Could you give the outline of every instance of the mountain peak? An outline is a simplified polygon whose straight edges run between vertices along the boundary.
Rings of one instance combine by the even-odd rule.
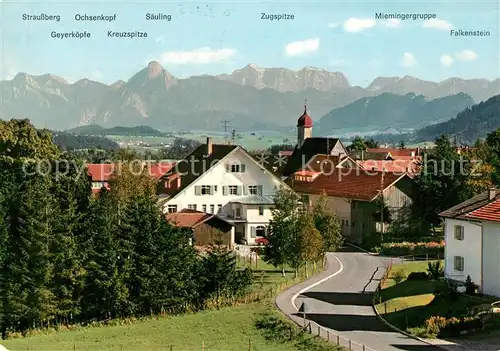
[[[162,66],[159,62],[155,61],[150,61],[147,67],[148,74],[148,78],[151,79],[156,77],[162,74],[164,70]]]

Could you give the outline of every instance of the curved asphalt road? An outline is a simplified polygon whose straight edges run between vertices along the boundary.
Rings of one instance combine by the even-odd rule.
[[[276,303],[280,310],[301,326],[303,323],[302,314],[296,311],[304,301],[307,307],[306,318],[328,329],[346,339],[352,339],[352,350],[362,350],[361,343],[371,350],[379,351],[409,350],[413,351],[440,350],[435,347],[395,332],[390,329],[377,319],[371,306],[372,297],[386,266],[390,263],[391,259],[374,256],[359,252],[340,252],[327,254],[328,269],[316,276],[287,290],[276,298]],[[347,341],[341,341],[341,345],[348,346]],[[321,332],[322,336],[326,337],[326,332]],[[330,339],[335,341],[335,337],[330,335]],[[301,292],[312,284],[311,288]],[[318,330],[312,329],[316,334]]]

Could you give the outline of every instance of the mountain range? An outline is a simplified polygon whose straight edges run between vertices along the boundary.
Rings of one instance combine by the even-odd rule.
[[[87,124],[98,124],[106,127],[147,125],[166,132],[184,130],[221,130],[221,120],[228,120],[230,125],[239,131],[276,129],[282,127],[292,127],[303,110],[303,100],[307,97],[308,113],[316,120],[335,109],[343,107],[363,98],[372,97],[387,93],[404,96],[411,93],[433,99],[464,93],[469,95],[476,103],[500,92],[500,79],[492,81],[477,79],[468,80],[453,78],[439,83],[420,80],[413,77],[378,77],[367,87],[351,86],[346,77],[341,73],[310,67],[295,71],[282,68],[260,68],[254,65],[249,65],[230,74],[195,76],[183,79],[176,78],[157,62],[151,62],[127,81],[118,81],[110,85],[87,79],[82,79],[72,84],[60,77],[49,74],[36,76],[23,73],[17,74],[12,80],[0,81],[0,118],[4,119],[24,117],[29,118],[36,126],[54,129],[65,129]]]
[[[315,127],[324,135],[335,134],[335,129],[348,128],[361,128],[368,126],[378,129],[383,129],[388,126],[395,128],[418,128],[449,120],[465,109],[476,103],[468,94],[460,93],[431,100],[422,95],[411,93],[404,95],[398,95],[390,93],[383,93],[373,97],[364,97],[348,105],[333,110],[321,118]]]
[[[454,118],[444,122],[423,128],[417,131],[415,136],[419,140],[432,140],[442,134],[452,135],[461,143],[470,144],[474,143],[478,138],[484,138],[490,132],[500,127],[500,95],[496,95],[485,101],[465,109]]]

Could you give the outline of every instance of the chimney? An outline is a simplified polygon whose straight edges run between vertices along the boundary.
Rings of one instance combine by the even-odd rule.
[[[420,147],[417,147],[416,150],[416,156],[419,156],[420,154]]]
[[[496,189],[497,188],[489,188],[488,191],[488,197],[490,201],[495,199],[497,194]]]
[[[177,189],[180,189],[181,187],[181,177],[180,175],[177,177],[176,184]]]
[[[207,156],[210,156],[212,154],[213,148],[212,139],[211,137],[207,137]]]

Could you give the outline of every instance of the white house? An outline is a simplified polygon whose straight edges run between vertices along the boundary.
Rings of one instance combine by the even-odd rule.
[[[439,214],[444,218],[445,226],[445,276],[450,279],[463,282],[470,276],[472,281],[479,286],[481,292],[488,295],[500,296],[500,193],[495,189],[491,189],[445,211]]]
[[[211,139],[207,137],[207,144],[200,146],[183,160],[178,162],[175,167],[162,178],[162,186],[160,200],[164,213],[173,213],[186,209],[195,210],[217,215],[235,226],[235,237],[237,242],[242,241],[248,244],[254,244],[257,238],[263,236],[271,218],[271,212],[275,191],[282,186],[287,187],[280,179],[267,170],[241,147],[236,145],[213,144]]]

